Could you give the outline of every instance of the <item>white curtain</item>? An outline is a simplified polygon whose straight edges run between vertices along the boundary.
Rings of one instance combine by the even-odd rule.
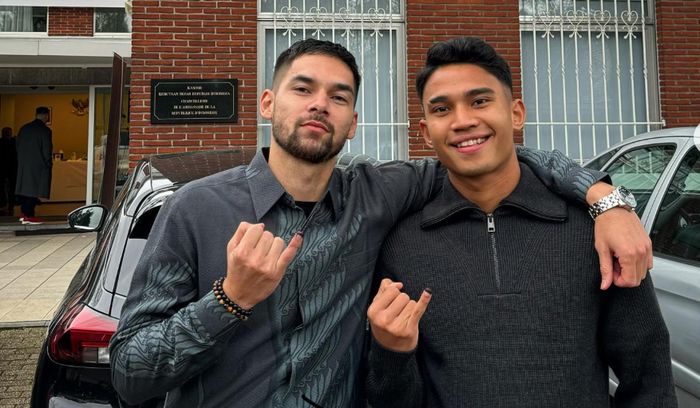
[[[0,32],[33,32],[32,15],[32,7],[14,6],[0,6]]]

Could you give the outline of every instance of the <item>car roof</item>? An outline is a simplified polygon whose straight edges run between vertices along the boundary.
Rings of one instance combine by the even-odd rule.
[[[226,150],[196,151],[179,153],[152,155],[147,160],[150,162],[152,170],[158,172],[158,176],[168,179],[173,184],[182,184],[241,165],[250,163],[257,150],[253,147],[243,147],[238,149]],[[152,172],[151,177],[156,176]]]
[[[248,146],[230,149],[198,151],[154,155],[141,159],[137,164],[132,176],[123,188],[127,194],[124,198],[124,213],[133,217],[143,199],[157,191],[172,190],[176,189],[188,182],[241,165],[248,164],[257,152],[257,148]]]
[[[626,144],[639,141],[657,138],[676,137],[689,138],[693,136],[696,131],[696,127],[677,127],[675,128],[669,128],[663,129],[642,133],[632,137],[626,139],[620,144]]]

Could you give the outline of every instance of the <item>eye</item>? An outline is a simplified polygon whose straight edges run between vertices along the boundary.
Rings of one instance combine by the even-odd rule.
[[[434,113],[438,114],[448,112],[448,108],[445,106],[439,105],[437,105],[431,108],[431,112]]]
[[[341,103],[347,103],[348,101],[346,97],[341,95],[333,95],[331,98],[335,101]]]
[[[474,106],[480,106],[485,104],[490,101],[486,98],[478,98],[474,100],[473,103]]]
[[[295,92],[304,93],[310,93],[310,91],[308,88],[301,86],[296,86],[298,87],[294,87],[293,89]]]

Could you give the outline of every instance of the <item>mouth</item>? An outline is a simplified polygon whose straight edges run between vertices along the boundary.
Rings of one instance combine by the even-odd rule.
[[[456,148],[459,153],[473,153],[481,149],[484,144],[491,138],[491,134],[486,136],[478,137],[460,141],[460,142],[451,144],[455,148]]]
[[[455,145],[456,147],[461,148],[473,146],[482,144],[488,140],[490,136],[488,137],[482,137],[463,141]]]
[[[319,121],[311,120],[312,121],[307,121],[302,123],[301,126],[309,128],[313,130],[327,132],[329,131],[329,127],[325,124]]]

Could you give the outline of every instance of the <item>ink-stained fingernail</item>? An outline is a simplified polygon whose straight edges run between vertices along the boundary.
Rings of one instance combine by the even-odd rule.
[[[429,288],[425,288],[424,291],[431,295],[432,295],[432,290]]]

